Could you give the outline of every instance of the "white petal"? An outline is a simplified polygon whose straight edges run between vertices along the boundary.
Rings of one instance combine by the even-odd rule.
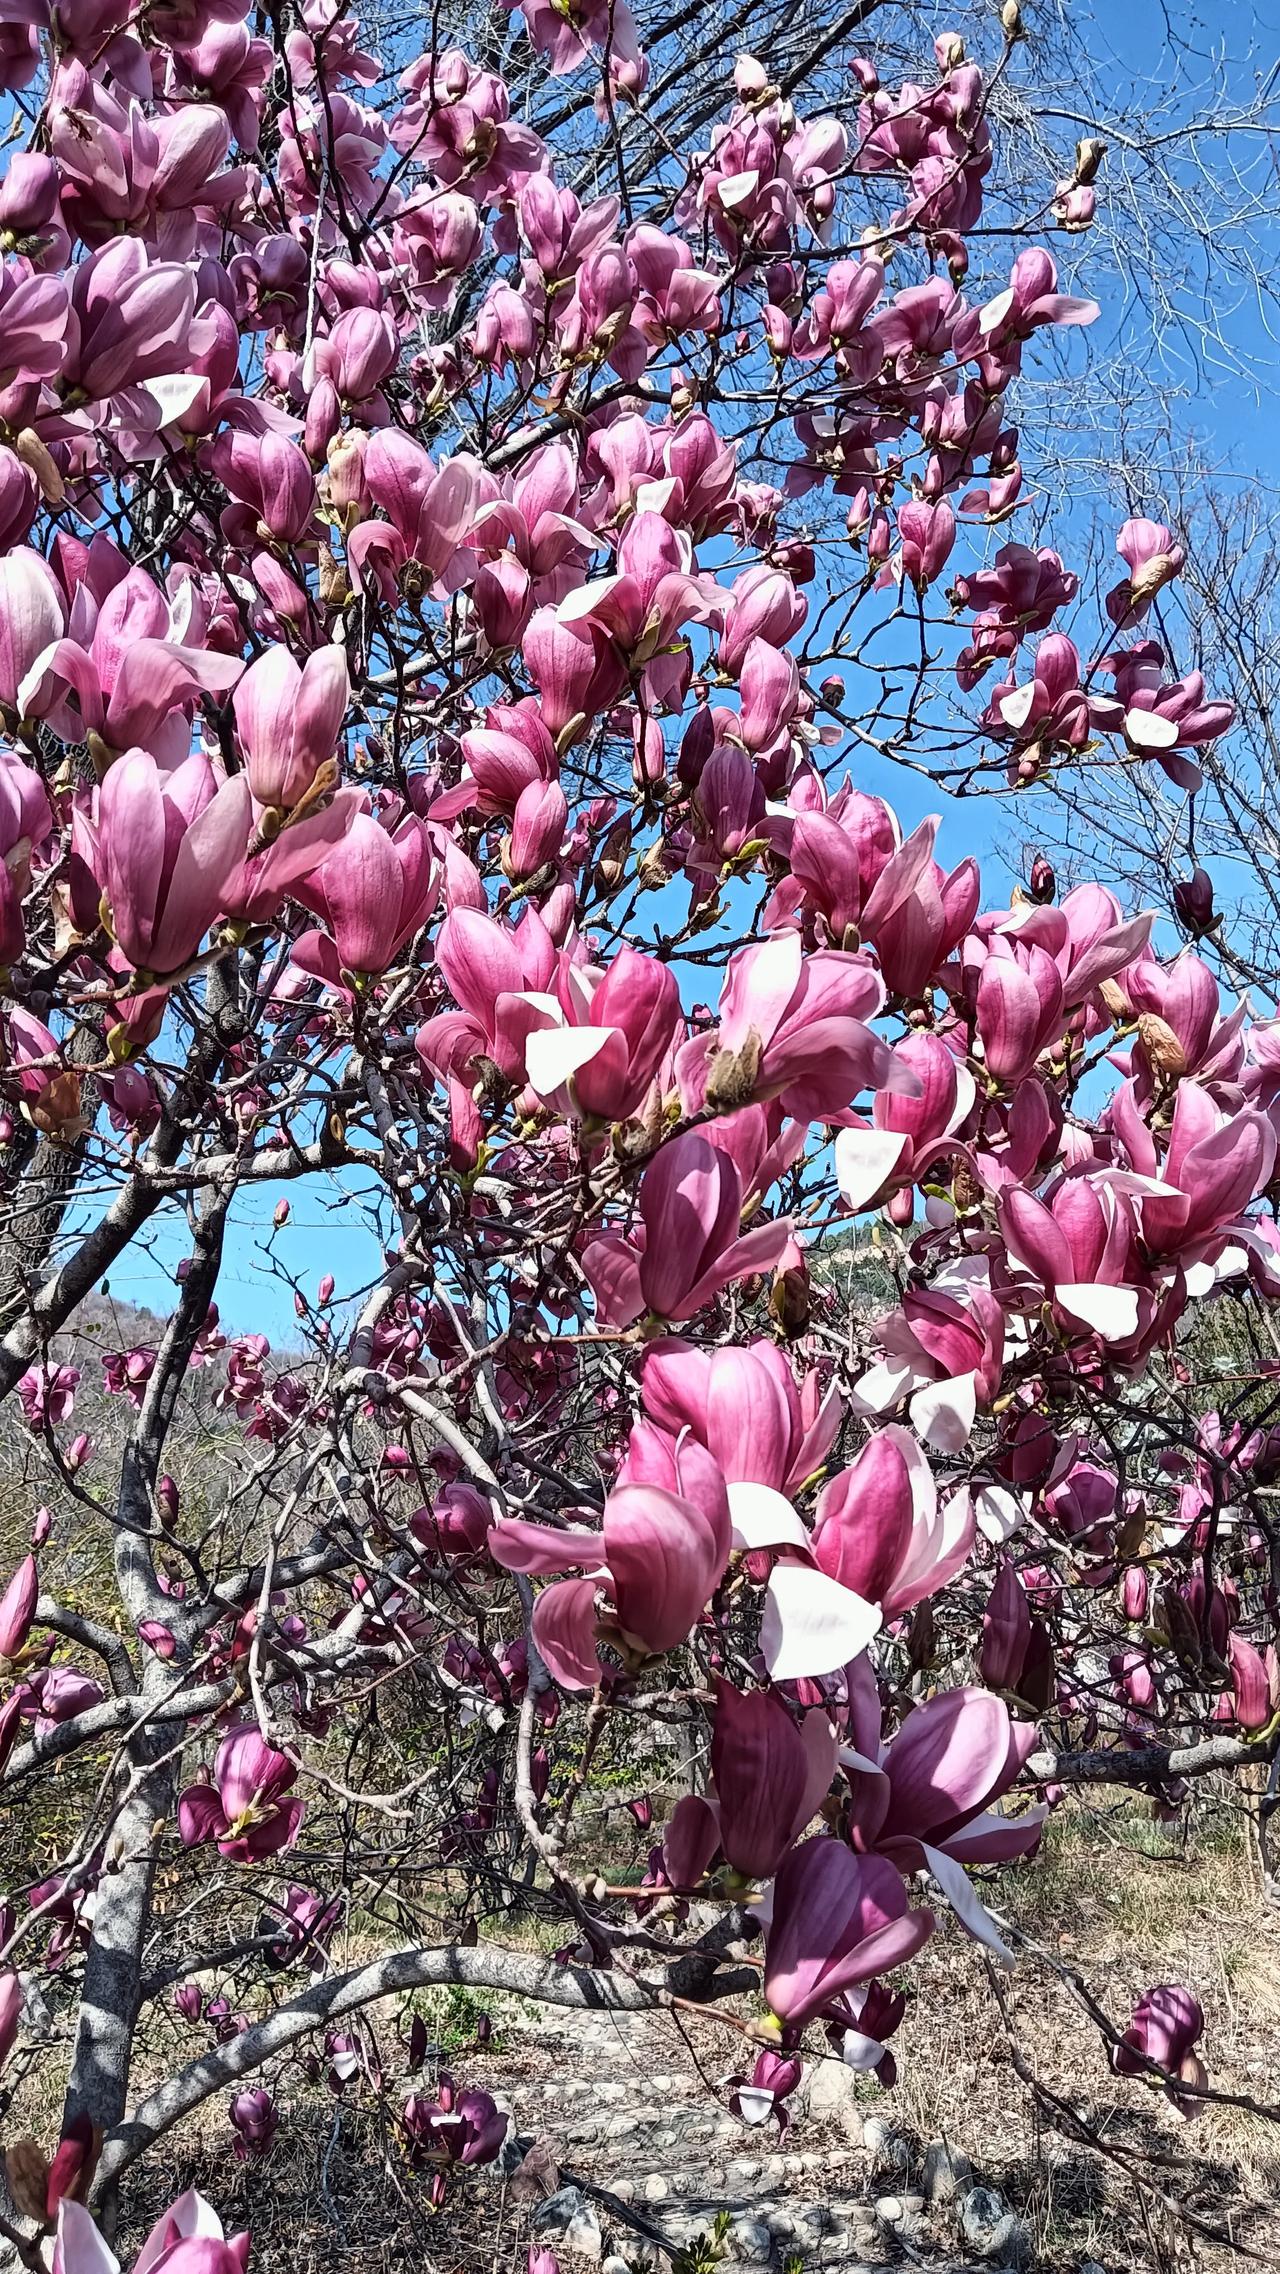
[[[885,2050],[883,2043],[852,2029],[844,2031],[840,2041],[840,2056],[844,2064],[857,2071],[873,2071],[883,2058]]]
[[[1035,682],[1031,681],[1014,689],[1000,701],[999,708],[1002,719],[1008,726],[1016,731],[1021,729],[1027,722],[1035,697]]]
[[[170,423],[192,407],[208,389],[208,379],[198,375],[176,373],[141,381],[141,388],[156,404],[162,426]]]
[[[529,1085],[541,1097],[550,1099],[584,1066],[597,1056],[615,1029],[583,1026],[551,1028],[534,1031],[526,1038],[525,1061]]]
[[[1055,1291],[1055,1301],[1070,1317],[1084,1324],[1106,1341],[1126,1341],[1136,1334],[1138,1323],[1138,1296],[1135,1288],[1097,1283],[1061,1284]]]
[[[864,1650],[882,1625],[879,1609],[817,1569],[799,1564],[778,1564],[773,1571],[767,1592],[761,1632],[761,1644],[768,1673],[777,1681],[819,1677],[837,1671]]]
[[[866,1208],[893,1174],[907,1146],[906,1134],[880,1130],[845,1128],[838,1132],[834,1147],[837,1182],[843,1199],[855,1213]]]
[[[994,1545],[1002,1545],[1018,1531],[1026,1520],[1028,1509],[1021,1496],[1005,1485],[991,1484],[981,1488],[975,1496],[974,1504],[977,1526],[984,1537]]]
[[[773,2093],[765,2089],[748,2085],[739,2087],[736,2096],[738,2117],[748,2125],[759,2125],[769,2120],[775,2110],[775,2097]]]
[[[1135,708],[1125,712],[1124,729],[1127,739],[1138,749],[1155,751],[1172,749],[1177,743],[1180,735],[1176,723],[1151,710]]]
[[[942,1382],[927,1384],[916,1392],[910,1402],[909,1411],[912,1424],[923,1441],[936,1451],[957,1454],[968,1441],[976,1414],[976,1373],[970,1372]]]
[[[850,1401],[853,1411],[860,1414],[884,1412],[895,1406],[916,1377],[909,1364],[884,1360],[867,1370],[851,1388]]]
[[[775,1489],[753,1482],[734,1482],[727,1487],[733,1530],[733,1546],[747,1551],[785,1545],[808,1548],[810,1535],[802,1519],[787,1498]]]
[[[555,608],[558,622],[568,625],[589,617],[598,605],[611,594],[621,580],[616,574],[592,580],[564,597]]]
[[[744,203],[754,195],[759,186],[759,174],[757,169],[749,169],[721,178],[716,187],[718,202],[725,208],[731,210],[736,205]]]
[[[979,323],[981,332],[985,335],[997,329],[1011,309],[1014,302],[1014,295],[1011,288],[1006,288],[982,308],[979,313]]]

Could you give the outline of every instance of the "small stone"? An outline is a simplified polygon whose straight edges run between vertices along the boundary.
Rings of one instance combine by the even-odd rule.
[[[901,2135],[894,2132],[889,2124],[882,2119],[871,2117],[862,2125],[862,2142],[872,2155],[874,2163],[880,2168],[905,2173],[910,2167],[911,2153],[909,2144]]]
[[[632,2269],[628,2260],[622,2255],[612,2254],[602,2259],[601,2274],[632,2274]]]
[[[825,2060],[815,2065],[808,2079],[806,2100],[807,2112],[812,2120],[830,2125],[854,2144],[858,2144],[866,2135],[859,2099],[859,2081],[856,2073],[840,2061]]]
[[[608,2119],[605,2128],[605,2138],[610,2139],[618,2139],[630,2137],[639,2130],[641,2120],[631,2113],[620,2113]]]
[[[643,2185],[643,2193],[646,2200],[652,2202],[664,2201],[670,2191],[668,2179],[660,2173],[653,2173],[646,2178]]]
[[[730,2243],[737,2256],[753,2265],[767,2264],[772,2260],[774,2240],[770,2227],[761,2220],[740,2218],[733,2222],[729,2232]]]
[[[960,2205],[960,2227],[965,2240],[983,2259],[1003,2267],[1023,2265],[1031,2253],[1031,2238],[1026,2224],[1007,2208],[1001,2196],[993,2189],[977,2186],[969,2189]]]
[[[901,2240],[911,2241],[922,2235],[926,2223],[923,2216],[924,2200],[920,2195],[891,2194],[880,2197],[875,2205],[877,2219],[884,2230]]]
[[[951,2202],[972,2188],[974,2182],[972,2166],[967,2155],[942,2138],[928,2142],[923,2161],[921,2185],[925,2199],[930,2205]]]
[[[613,2180],[611,2187],[612,2194],[621,2201],[629,2202],[635,2199],[636,2191],[635,2183],[627,2178]]]
[[[745,2183],[756,2179],[760,2176],[761,2166],[758,2160],[746,2158],[738,2158],[730,2162],[727,2167],[727,2177],[731,2183]]]
[[[595,2213],[580,2187],[569,2186],[559,2190],[535,2209],[531,2221],[532,2231],[538,2239],[559,2248],[598,2260],[603,2255],[603,2236]]]
[[[1106,2270],[1099,2262],[1091,2260],[1083,2260],[1079,2266],[1078,2274],[1106,2274]]]

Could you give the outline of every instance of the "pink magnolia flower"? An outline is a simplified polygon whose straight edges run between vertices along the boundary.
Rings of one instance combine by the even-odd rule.
[[[0,1974],[0,2069],[3,2069],[17,2039],[23,2009],[23,1991],[20,1977],[13,1968],[5,1968]]]
[[[1038,1843],[1048,1808],[1038,1804],[1013,1819],[994,1810],[991,1804],[1011,1787],[1038,1741],[1035,1724],[1013,1722],[1004,1702],[985,1689],[963,1688],[940,1692],[910,1711],[888,1744],[881,1744],[873,1679],[867,1676],[854,1717],[855,1749],[842,1754],[851,1784],[850,1830],[857,1849],[891,1859],[904,1874],[927,1868],[970,1933],[1003,1955],[1004,1947],[965,1874],[965,1864],[996,1863],[1031,1853]]]
[[[298,1770],[288,1757],[265,1744],[255,1727],[239,1725],[221,1742],[214,1765],[214,1783],[194,1783],[180,1797],[178,1815],[181,1838],[188,1847],[215,1842],[221,1855],[233,1861],[244,1862],[279,1853],[295,1841],[305,1805],[299,1797],[285,1798]]]
[[[740,2075],[729,2078],[729,2107],[742,2123],[755,2126],[774,2120],[781,2134],[786,2131],[789,2121],[785,2101],[799,2086],[804,2073],[800,2059],[763,2049],[757,2056],[750,2077]]]
[[[134,2261],[130,2274],[244,2274],[246,2274],[251,2239],[246,2231],[226,2241],[220,2220],[209,2203],[192,2188],[175,2200],[154,2225]],[[106,2245],[90,2212],[64,2195],[60,2203],[51,2274],[121,2274],[120,2264]]]
[[[1128,568],[1129,576],[1107,594],[1105,604],[1108,616],[1119,630],[1128,630],[1144,619],[1158,593],[1179,575],[1186,561],[1185,550],[1165,524],[1137,516],[1123,523],[1115,546]]]
[[[412,2094],[405,2103],[402,2119],[413,2152],[427,2159],[469,2166],[495,2161],[505,2137],[509,2120],[487,2093],[477,2090],[458,2092],[451,2075],[441,2073],[435,2101],[427,2101],[423,2095]]]
[[[17,1393],[27,1426],[34,1431],[58,1425],[70,1418],[81,1377],[79,1368],[63,1365],[52,1365],[40,1362],[28,1369],[17,1384]]]
[[[734,1279],[769,1268],[781,1258],[791,1234],[788,1220],[762,1223],[746,1234],[740,1233],[743,1197],[739,1172],[730,1157],[698,1132],[689,1132],[665,1143],[646,1169],[639,1185],[639,1223],[628,1233],[606,1233],[583,1251],[583,1268],[595,1296],[600,1322],[621,1327],[631,1325],[646,1312],[677,1322],[689,1319]]]
[[[711,1770],[718,1815],[719,1843],[730,1868],[751,1879],[769,1879],[796,1838],[807,1828],[830,1788],[836,1765],[836,1738],[825,1714],[814,1710],[796,1722],[776,1691],[743,1692],[718,1679],[711,1749]]]
[[[367,812],[356,812],[344,837],[315,870],[294,883],[294,895],[325,922],[326,933],[308,932],[294,945],[294,961],[330,985],[346,991],[346,974],[369,978],[384,972],[424,925],[438,898],[440,880],[427,825],[413,813],[406,816],[392,835]]]
[[[245,858],[247,814],[239,799],[219,799],[210,760],[196,753],[175,769],[165,770],[147,749],[131,749],[110,767],[99,792],[95,860],[114,939],[128,962],[138,969],[167,975],[190,961],[221,907],[226,884]]]
[[[1100,311],[1097,302],[1058,293],[1056,264],[1043,248],[1027,248],[1015,257],[1008,287],[980,310],[978,321],[981,336],[999,349],[1008,339],[1026,339],[1035,328],[1046,325],[1087,325],[1095,321]]]
[[[721,598],[714,581],[695,572],[691,539],[655,512],[642,511],[629,522],[618,544],[616,573],[585,584],[559,604],[556,618],[563,627],[596,627],[614,640],[636,668],[648,662],[690,622],[707,623],[716,618]]]
[[[319,772],[336,760],[342,723],[350,693],[345,652],[330,645],[312,652],[301,671],[287,649],[277,645],[264,652],[248,669],[234,692],[233,710],[253,796],[258,805],[290,812],[313,787]]]
[[[752,641],[759,639],[780,650],[805,621],[808,604],[789,575],[780,569],[761,563],[739,574],[721,603],[724,612],[717,653],[718,666],[729,676],[737,677]]]
[[[109,752],[131,755],[137,746],[174,770],[191,750],[190,712],[202,693],[222,693],[240,677],[241,659],[202,647],[197,638],[183,639],[183,631],[198,633],[202,624],[189,590],[185,602],[170,602],[141,570],[131,568],[98,600],[86,585],[77,591],[66,638],[56,637],[32,662],[17,696],[19,708],[46,721],[65,741],[93,738]]]
[[[677,1337],[651,1344],[644,1357],[640,1391],[649,1417],[676,1438],[686,1429],[707,1447],[729,1483],[759,1483],[783,1494],[793,1494],[821,1468],[840,1428],[841,1406],[835,1384],[824,1392],[817,1371],[807,1372],[798,1387],[789,1361],[774,1342],[758,1338],[743,1346],[707,1351]]]
[[[871,1436],[852,1466],[830,1479],[818,1498],[811,1550],[816,1567],[865,1600],[880,1605],[886,1620],[897,1618],[950,1582],[968,1560],[975,1539],[975,1519],[968,1489],[958,1490],[940,1506],[933,1471],[912,1432],[891,1424]]]
[[[946,500],[933,501],[919,498],[898,508],[898,525],[901,549],[900,562],[902,579],[922,595],[941,572],[954,547],[956,528],[955,512]]]
[[[1247,1106],[1232,1114],[1222,1111],[1204,1089],[1194,1082],[1179,1082],[1163,1160],[1148,1126],[1138,1109],[1130,1083],[1118,1090],[1107,1112],[1110,1125],[1138,1174],[1172,1189],[1144,1194],[1140,1201],[1143,1241],[1156,1256],[1180,1259],[1185,1264],[1214,1259],[1225,1244],[1225,1233],[1247,1240],[1252,1236],[1243,1218],[1252,1199],[1269,1183],[1275,1161],[1276,1133],[1267,1117]]]
[[[1207,2103],[1194,2092],[1187,2094],[1178,2091],[1178,2084],[1202,2088],[1208,2083],[1205,2066],[1193,2049],[1203,2031],[1205,2015],[1193,1993],[1178,1985],[1161,1985],[1148,1990],[1136,2004],[1128,2030],[1113,2051],[1113,2065],[1117,2073],[1130,2076],[1148,2073],[1145,2064],[1152,2062],[1169,2075],[1168,2097],[1183,2115],[1191,2119],[1204,2113]]]
[[[638,1112],[669,1053],[680,1021],[679,988],[670,968],[625,946],[606,969],[559,958],[554,992],[531,999],[542,1015],[526,1035],[524,1053],[528,1084],[540,1099],[562,1111],[603,1122],[621,1121]]]
[[[1165,653],[1157,641],[1147,640],[1103,658],[1100,668],[1112,673],[1124,736],[1129,748],[1139,756],[1152,756],[1176,786],[1192,793],[1201,786],[1202,769],[1182,752],[1214,742],[1231,727],[1236,714],[1233,702],[1206,700],[1203,674],[1196,670],[1173,682],[1164,679]]]
[[[697,1490],[697,1500],[648,1485],[624,1485],[606,1499],[602,1533],[579,1528],[559,1530],[514,1518],[495,1525],[488,1540],[491,1554],[504,1568],[543,1575],[586,1569],[591,1575],[541,1591],[535,1606],[534,1639],[553,1677],[567,1689],[593,1688],[599,1672],[595,1641],[598,1629],[625,1652],[646,1658],[673,1649],[686,1639],[723,1575],[730,1551],[730,1522],[724,1481],[702,1448],[686,1448],[681,1458],[681,1478],[686,1491]],[[601,1627],[595,1599],[602,1592],[609,1605]]]
[[[39,1592],[38,1572],[34,1556],[28,1555],[13,1572],[0,1599],[0,1662],[12,1666],[22,1653],[33,1624]]]
[[[731,959],[721,995],[717,1034],[696,1039],[679,1056],[677,1072],[687,1110],[696,1110],[705,1099],[723,1110],[778,1098],[787,1112],[801,1119],[828,1119],[845,1110],[864,1087],[917,1093],[917,1078],[867,1023],[883,1007],[883,987],[867,958],[830,949],[805,956],[798,933],[780,932],[768,941],[739,950]]]
[[[1034,1276],[1063,1325],[1096,1333],[1105,1341],[1125,1342],[1137,1333],[1144,1300],[1150,1297],[1150,1285],[1139,1254],[1134,1207],[1125,1195],[1087,1174],[1059,1181],[1047,1205],[1019,1184],[1010,1184],[998,1198],[1001,1228],[1010,1257]]]
[[[875,1856],[857,1856],[838,1839],[819,1835],[792,1849],[776,1876],[765,1948],[764,1993],[770,2008],[788,2028],[801,2028],[841,1993],[916,1956],[935,1928],[931,1911],[909,1909],[901,1877],[891,1866]]]
[[[101,1702],[106,1692],[98,1682],[69,1668],[38,1667],[24,1683],[22,1713],[30,1719],[37,1734],[43,1734]]]
[[[228,2115],[236,2134],[234,2152],[237,2162],[258,2162],[269,2154],[279,2127],[279,2116],[272,2097],[263,2087],[245,2089],[235,2094],[229,2103]]]
[[[923,1441],[937,1450],[956,1453],[967,1441],[978,1408],[988,1406],[998,1393],[1004,1363],[1005,1325],[1002,1309],[990,1286],[986,1259],[974,1256],[929,1287],[908,1291],[898,1308],[879,1321],[876,1327],[884,1357],[854,1384],[854,1410],[876,1415],[893,1409],[906,1397],[911,1421]]]
[[[363,455],[363,476],[371,501],[387,515],[387,521],[363,520],[352,532],[346,545],[353,579],[358,589],[367,573],[376,577],[391,600],[397,599],[400,585],[429,585],[452,592],[473,576],[479,562],[467,542],[475,524],[477,510],[494,487],[479,461],[463,453],[436,466],[422,446],[397,428],[386,428],[372,435]]]
[[[976,1094],[973,1078],[966,1067],[936,1034],[913,1031],[896,1047],[896,1059],[917,1077],[920,1095],[913,1097],[885,1090],[876,1093],[869,1122],[854,1121],[837,1131],[834,1166],[842,1199],[855,1213],[888,1197],[892,1220],[907,1225],[914,1211],[913,1186],[921,1183],[933,1163],[956,1153],[951,1138],[970,1118]]]
[[[0,703],[9,711],[20,715],[19,690],[25,687],[34,665],[62,636],[65,626],[65,606],[55,578],[41,556],[21,545],[0,556]]]
[[[594,59],[593,50],[604,50],[613,82],[637,93],[644,85],[647,71],[630,8],[613,0],[588,0],[568,18],[548,0],[530,0],[529,7],[520,6],[529,39],[553,77],[563,75]]]
[[[923,995],[939,969],[967,931],[977,910],[981,887],[977,863],[968,859],[946,876],[932,858],[939,820],[930,816],[884,863],[861,909],[860,930],[874,944],[886,988],[909,999]]]

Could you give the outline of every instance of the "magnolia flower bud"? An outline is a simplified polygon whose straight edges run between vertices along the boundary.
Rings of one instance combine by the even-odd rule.
[[[1203,937],[1214,929],[1218,921],[1212,880],[1203,868],[1197,864],[1190,878],[1180,880],[1174,885],[1172,896],[1175,913],[1186,929],[1195,937]]]
[[[276,1205],[273,1215],[274,1226],[278,1229],[282,1228],[289,1220],[291,1210],[290,1203],[287,1198],[282,1198]]]
[[[1038,855],[1032,863],[1028,887],[1029,896],[1032,901],[1041,905],[1051,902],[1056,894],[1056,874],[1050,862],[1043,855]]]
[[[1146,1613],[1149,1589],[1148,1575],[1144,1569],[1138,1566],[1130,1566],[1123,1574],[1121,1593],[1123,1611],[1126,1618],[1131,1621],[1140,1621]]]
[[[1107,151],[1107,145],[1097,137],[1084,137],[1076,144],[1075,179],[1080,186],[1089,186],[1095,179]]]

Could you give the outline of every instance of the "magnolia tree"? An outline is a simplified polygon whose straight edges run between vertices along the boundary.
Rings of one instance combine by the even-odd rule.
[[[1160,600],[1186,563],[1163,523],[1125,520],[1098,617],[1075,603],[1086,563],[1030,543],[1018,381],[1077,369],[1095,303],[1061,289],[1054,256],[1087,256],[1103,149],[1090,139],[1019,208],[989,198],[994,98],[1022,69],[1018,11],[923,45],[906,84],[848,45],[860,8],[781,69],[734,49],[677,102],[688,56],[619,0],[524,1],[517,22],[379,57],[332,0],[249,17],[239,0],[10,0],[0,42],[12,129],[0,190],[0,928],[3,934],[0,1382],[41,1508],[0,1604],[0,1762],[17,1843],[0,1929],[0,2042],[12,2101],[33,2069],[66,2077],[61,2131],[10,2130],[5,2234],[26,2264],[101,2270],[123,2175],[208,2102],[242,2160],[270,2150],[280,2080],[398,2079],[393,2116],[430,2201],[500,2150],[505,2122],[486,2093],[426,2076],[414,1991],[442,1984],[631,2012],[692,2001],[720,2018],[743,2120],[782,2119],[805,2060],[838,2057],[890,2081],[912,1959],[944,1918],[1011,1963],[998,1883],[1073,1785],[1124,1787],[1176,1815],[1206,1774],[1271,1760],[1279,1700],[1274,1327],[1280,1026],[1219,987],[1174,927],[1200,928],[1194,877],[1158,913],[1035,864],[1011,900],[970,855],[960,806],[906,829],[866,779],[1014,792],[1103,763],[1191,798],[1232,705],[1169,658]],[[1131,2017],[1084,1998],[1113,2068],[1196,2112],[1212,2099],[1193,1985],[1154,1984]],[[159,1338],[90,1355],[103,1281],[166,1221],[185,1244]],[[217,1308],[220,1271],[254,1224],[297,1315],[280,1348]],[[247,2245],[190,2195],[162,2218],[137,2267],[240,2274]],[[375,1211],[382,1239],[347,1287],[289,1220],[309,1188]],[[1200,1390],[1204,1317],[1230,1315],[1241,1350],[1227,1408]],[[503,1922],[518,1910],[561,1921],[555,1957],[530,1956]]]

